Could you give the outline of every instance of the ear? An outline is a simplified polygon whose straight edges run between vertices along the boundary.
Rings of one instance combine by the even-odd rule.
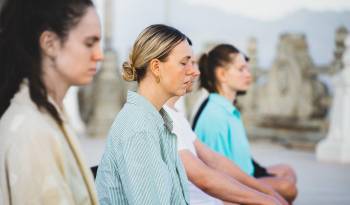
[[[160,75],[161,72],[160,71],[160,66],[161,62],[157,59],[152,59],[149,64],[150,72],[151,70],[152,75],[156,77],[160,77],[161,73]]]
[[[40,36],[39,42],[40,44],[41,49],[44,55],[46,55],[50,57],[54,57],[58,54],[57,53],[60,46],[60,40],[58,36],[54,32],[48,31],[44,31]]]
[[[219,67],[215,70],[215,74],[218,81],[217,83],[226,83],[227,81],[226,77],[227,71],[225,68]]]

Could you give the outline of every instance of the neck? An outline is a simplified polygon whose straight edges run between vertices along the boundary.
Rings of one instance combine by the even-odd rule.
[[[52,80],[44,79],[44,83],[47,90],[48,96],[50,96],[53,100],[59,107],[62,111],[63,107],[63,100],[67,91],[69,87],[69,86],[64,85],[60,85],[60,83],[54,83]],[[62,82],[61,84],[63,84]]]
[[[169,98],[171,98],[171,96],[170,96],[163,91],[160,87],[153,79],[149,79],[145,78],[139,84],[138,90],[137,92],[151,102],[152,105],[159,111]]]
[[[62,111],[63,105],[63,100],[66,93],[70,86],[70,85],[60,78],[58,73],[56,73],[54,68],[50,67],[50,68],[45,69],[44,65],[43,67],[44,69],[43,82],[48,94],[59,107]]]
[[[233,91],[226,86],[222,86],[218,89],[218,93],[223,96],[231,102],[233,103],[236,97],[236,91]]]
[[[176,110],[175,106],[176,102],[180,99],[180,96],[175,96],[171,98],[166,102],[166,104],[167,106],[175,110]]]

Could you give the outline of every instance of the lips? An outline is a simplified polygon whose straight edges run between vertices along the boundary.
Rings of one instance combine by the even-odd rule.
[[[192,85],[192,81],[187,81],[183,84],[186,86],[190,85],[191,83]]]
[[[97,70],[96,68],[90,68],[88,71],[91,73],[96,74]]]

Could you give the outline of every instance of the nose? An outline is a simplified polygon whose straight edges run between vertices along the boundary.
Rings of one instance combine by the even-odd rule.
[[[188,75],[192,75],[190,76],[194,78],[198,76],[199,76],[200,72],[198,68],[197,64],[193,63],[190,63],[188,71],[185,73]]]
[[[194,78],[198,77],[200,75],[200,71],[199,71],[198,67],[197,67],[193,69],[194,71],[192,75]]]
[[[100,46],[98,46],[95,51],[94,51],[92,56],[92,60],[97,61],[102,61],[104,59],[103,52]]]

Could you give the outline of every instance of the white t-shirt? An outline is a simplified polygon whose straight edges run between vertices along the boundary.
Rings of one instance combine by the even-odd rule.
[[[165,105],[164,108],[169,115],[173,122],[173,132],[177,137],[178,152],[179,151],[186,149],[193,153],[196,157],[197,155],[194,145],[194,141],[196,140],[196,134],[193,132],[189,123],[186,119],[183,113],[177,111]],[[214,198],[205,193],[189,181],[188,185],[190,194],[190,205],[222,205],[223,203],[217,199]]]

